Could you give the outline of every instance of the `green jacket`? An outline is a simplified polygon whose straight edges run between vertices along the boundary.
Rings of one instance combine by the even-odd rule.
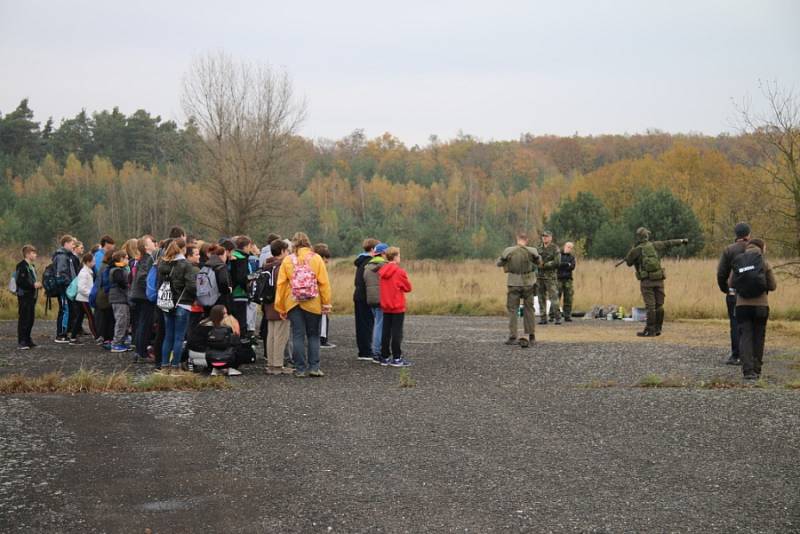
[[[541,262],[541,258],[536,248],[517,245],[505,249],[496,263],[497,267],[502,267],[507,274],[507,286],[512,287],[528,287],[533,286],[536,282],[536,267]]]
[[[549,279],[551,278],[555,278],[560,264],[560,249],[552,240],[549,245],[545,246],[542,242],[540,246],[541,262],[541,266],[539,270],[540,277]]]
[[[628,252],[624,260],[628,266],[635,266],[637,278],[641,281],[660,281],[666,278],[664,270],[660,263],[660,259],[666,250],[673,247],[682,245],[687,240],[681,239],[677,239],[651,242],[647,239],[642,239]],[[649,273],[643,266],[643,249],[647,244],[651,244],[654,248],[657,255],[658,269],[651,269]]]

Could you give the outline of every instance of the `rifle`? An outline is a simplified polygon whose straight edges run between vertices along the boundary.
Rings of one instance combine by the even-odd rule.
[[[618,263],[615,264],[614,268],[616,268],[622,264],[625,263],[625,259],[620,260]]]

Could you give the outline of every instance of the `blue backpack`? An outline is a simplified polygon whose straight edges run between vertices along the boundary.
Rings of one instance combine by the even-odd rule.
[[[150,269],[147,274],[146,283],[146,296],[148,300],[152,303],[156,303],[158,295],[157,277],[158,273],[157,270],[157,266],[154,264]]]
[[[89,305],[93,308],[97,308],[97,302],[96,302],[99,285],[99,278],[96,278],[93,285],[89,295]]]

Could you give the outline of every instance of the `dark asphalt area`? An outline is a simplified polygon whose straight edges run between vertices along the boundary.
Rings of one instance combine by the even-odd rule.
[[[264,376],[262,362],[244,368],[234,390],[213,392],[0,396],[0,532],[154,533],[511,532],[661,533],[666,532],[800,532],[800,392],[778,388],[710,390],[695,388],[645,389],[630,386],[649,373],[737,377],[740,369],[721,365],[725,349],[665,344],[548,342],[547,328],[622,328],[634,333],[635,325],[587,321],[538,328],[539,341],[533,348],[507,347],[504,318],[407,317],[405,347],[416,388],[399,388],[399,370],[356,361],[352,316],[333,317],[331,341],[338,346],[322,352],[323,379]],[[43,346],[28,352],[15,351],[15,322],[0,323],[0,375],[95,367],[104,371],[128,367],[128,355],[112,355],[94,347],[70,347],[51,343],[52,323],[38,321],[35,340]],[[587,388],[585,384],[612,379],[619,387]]]

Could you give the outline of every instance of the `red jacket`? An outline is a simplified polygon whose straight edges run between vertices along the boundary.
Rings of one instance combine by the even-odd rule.
[[[381,309],[386,313],[404,313],[406,310],[405,293],[410,292],[412,287],[405,270],[403,270],[397,263],[389,262],[384,265],[378,272],[380,280],[380,301]]]

